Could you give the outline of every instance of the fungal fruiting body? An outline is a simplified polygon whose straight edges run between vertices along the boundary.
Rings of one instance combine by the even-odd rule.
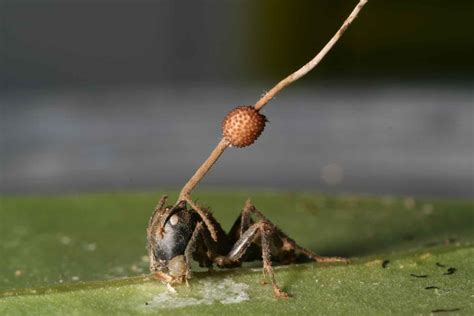
[[[222,132],[225,139],[234,147],[245,147],[254,143],[256,139],[260,136],[264,129],[267,121],[265,116],[260,113],[252,106],[238,106],[228,113],[222,124]]]

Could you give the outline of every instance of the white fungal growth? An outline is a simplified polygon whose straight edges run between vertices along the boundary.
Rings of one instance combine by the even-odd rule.
[[[196,291],[193,290],[191,295],[181,296],[179,292],[168,291],[155,296],[146,306],[152,310],[180,308],[193,305],[210,305],[215,303],[228,304],[234,304],[249,300],[249,296],[247,292],[249,286],[244,283],[237,283],[230,278],[226,278],[221,281],[213,281],[210,279],[206,279],[199,281],[196,287]]]
[[[93,252],[94,251],[96,250],[97,246],[95,243],[84,243],[83,246],[84,250]]]
[[[71,238],[67,236],[61,236],[60,235],[59,240],[63,245],[69,245],[71,242]]]
[[[176,294],[177,292],[175,288],[169,283],[167,283],[166,286],[167,286],[167,290],[171,293]]]

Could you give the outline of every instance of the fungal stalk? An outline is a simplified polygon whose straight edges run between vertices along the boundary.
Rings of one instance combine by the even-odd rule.
[[[318,65],[335,44],[341,37],[360,12],[368,0],[360,0],[359,2],[336,33],[314,58],[297,70],[279,82],[270,90],[266,93],[252,106],[237,107],[227,115],[222,125],[223,132],[223,136],[210,155],[183,187],[180,193],[177,203],[181,201],[186,201],[203,219],[213,239],[217,241],[217,235],[210,222],[208,212],[197,205],[192,200],[190,194],[228,147],[245,147],[251,145],[261,134],[265,125],[266,119],[259,111],[284,88],[304,76]]]

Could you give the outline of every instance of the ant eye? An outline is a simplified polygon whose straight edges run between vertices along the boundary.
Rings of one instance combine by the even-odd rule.
[[[179,220],[179,217],[175,214],[171,216],[169,220],[171,224],[172,226],[173,224],[173,226],[177,224]]]

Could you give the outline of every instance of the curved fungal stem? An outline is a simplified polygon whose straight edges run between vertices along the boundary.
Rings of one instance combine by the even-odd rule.
[[[259,110],[265,106],[274,96],[287,86],[299,79],[305,75],[318,65],[319,63],[326,55],[343,34],[359,13],[367,2],[369,0],[361,0],[353,10],[337,32],[316,56],[302,67],[279,82],[270,90],[262,96],[262,98],[254,105],[255,109]]]
[[[187,183],[183,187],[181,191],[179,196],[178,201],[187,200],[187,199],[192,191],[218,159],[229,146],[229,142],[223,137],[219,142],[206,160],[201,165]]]
[[[287,86],[301,78],[317,66],[340,38],[362,9],[368,0],[360,0],[359,2],[336,33],[314,58],[297,70],[279,82],[270,90],[261,97],[254,106],[256,110],[260,110],[277,94]],[[198,168],[194,174],[183,187],[180,193],[177,203],[184,200],[193,205],[195,205],[189,196],[191,192],[204,177],[210,169],[229,146],[229,142],[223,137],[211,153],[204,163]],[[211,227],[208,228],[212,231]],[[205,214],[199,214],[202,216]],[[215,237],[213,233],[213,238]]]

